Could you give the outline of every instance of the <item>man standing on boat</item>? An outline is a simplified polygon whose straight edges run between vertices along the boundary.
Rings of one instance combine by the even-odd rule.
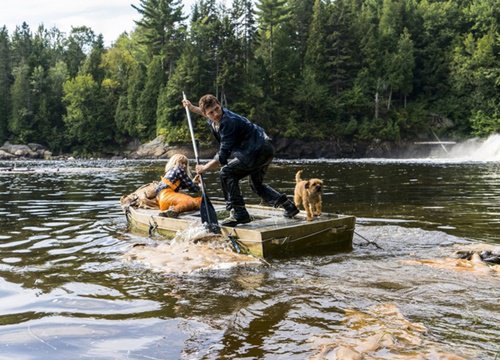
[[[252,220],[246,208],[240,188],[239,181],[246,176],[250,176],[250,184],[253,191],[267,203],[276,207],[284,208],[284,216],[291,218],[297,215],[299,211],[292,201],[288,199],[286,195],[279,192],[263,182],[267,169],[274,156],[274,148],[270,139],[262,128],[245,118],[222,107],[220,103],[215,96],[208,94],[200,98],[198,107],[193,105],[189,100],[183,100],[183,106],[193,112],[208,118],[208,124],[212,133],[219,144],[219,149],[214,158],[204,165],[196,165],[196,172],[200,174],[220,167],[220,179],[227,209],[231,211],[231,216],[220,224],[227,226],[233,226],[250,222]],[[233,159],[229,160],[230,155],[234,155]]]

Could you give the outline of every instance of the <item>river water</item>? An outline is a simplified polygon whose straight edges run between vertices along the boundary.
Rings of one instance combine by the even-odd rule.
[[[325,182],[324,211],[352,214],[357,217],[355,244],[352,252],[270,260],[270,266],[245,266],[180,275],[165,274],[123,259],[133,243],[157,241],[128,231],[119,204],[119,197],[159,177],[165,161],[80,161],[0,162],[0,187],[0,359],[225,359],[304,359],[317,356],[326,343],[363,337],[346,317],[350,310],[373,314],[373,307],[390,304],[409,322],[422,325],[426,330],[411,350],[382,350],[368,358],[401,358],[404,352],[429,359],[429,347],[470,359],[496,359],[499,351],[500,327],[500,283],[498,274],[462,272],[414,264],[406,261],[450,257],[458,244],[500,244],[500,161],[434,159],[412,160],[332,160],[276,161],[269,170],[268,183],[292,195],[295,172],[304,168],[303,177],[321,177]],[[212,199],[220,197],[215,173],[206,178]],[[242,186],[249,203],[257,202],[245,181]],[[365,239],[376,242],[382,249],[366,244]]]

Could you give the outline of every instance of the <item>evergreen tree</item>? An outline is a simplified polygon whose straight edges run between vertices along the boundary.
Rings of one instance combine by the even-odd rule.
[[[325,49],[327,76],[330,92],[338,96],[344,91],[352,87],[354,77],[359,69],[359,62],[358,58],[359,50],[357,47],[357,39],[353,37],[353,33],[351,25],[355,21],[356,14],[352,12],[351,8],[347,0],[339,0],[334,2],[328,7],[326,23],[325,29],[326,33],[324,47]]]
[[[142,135],[140,131],[139,122],[139,107],[141,95],[144,89],[146,78],[146,69],[140,64],[132,67],[130,76],[128,80],[127,95],[127,119],[120,115],[120,119],[117,119],[117,124],[118,128],[127,133],[134,138],[140,138]]]
[[[90,74],[98,84],[101,84],[105,76],[105,72],[103,67],[101,65],[102,56],[105,54],[103,38],[102,34],[99,34],[93,43],[89,54],[84,61],[80,70],[80,74]]]
[[[396,51],[393,55],[390,63],[388,67],[388,82],[390,86],[391,92],[388,99],[388,109],[390,108],[391,104],[392,91],[401,93],[404,97],[404,101],[403,105],[405,109],[407,104],[406,100],[413,88],[413,72],[415,67],[414,50],[413,42],[407,29],[405,28],[397,44]]]
[[[184,37],[185,27],[182,23],[185,19],[183,15],[183,6],[181,0],[140,0],[140,6],[131,5],[142,15],[141,20],[135,22],[139,27],[144,29],[144,38],[143,42],[148,46],[151,56],[158,56],[162,61],[163,69],[167,71],[169,77],[174,69],[174,65],[179,56]]]
[[[194,56],[192,46],[187,46],[179,61],[174,73],[160,93],[157,109],[157,135],[165,135],[167,141],[189,141],[190,137],[185,117],[185,111],[181,104],[182,96],[182,91],[186,92],[189,97],[200,94],[199,85],[196,80],[196,76],[199,71],[198,64],[198,58]],[[194,117],[195,125],[198,117]],[[197,132],[199,134],[203,134],[203,131]]]
[[[129,124],[129,117],[130,117],[128,105],[128,99],[127,94],[121,94],[119,96],[114,116],[115,125],[116,125],[118,140],[117,138],[118,143],[124,143],[128,139],[130,134],[128,130]]]
[[[328,104],[328,86],[326,80],[328,76],[327,65],[327,57],[325,51],[325,45],[327,36],[326,29],[326,25],[328,17],[327,9],[322,0],[315,0],[313,10],[305,56],[305,62],[303,74],[303,79],[297,90],[296,99],[299,104],[302,104],[302,118],[304,123],[309,123],[314,119],[319,119],[320,122],[324,121],[326,115],[329,111],[325,108],[325,104]]]
[[[289,0],[291,11],[290,27],[292,32],[290,34],[292,42],[291,46],[297,50],[300,61],[300,71],[302,72],[304,65],[311,21],[312,21],[313,9],[315,1],[313,0]]]
[[[8,138],[8,123],[10,115],[10,110],[11,104],[10,97],[11,75],[11,64],[10,43],[7,29],[4,25],[0,30],[0,144]]]
[[[236,37],[241,40],[244,53],[244,61],[246,74],[248,74],[250,63],[253,57],[254,48],[257,34],[256,22],[254,14],[254,8],[252,0],[233,0],[232,11],[232,21],[235,26],[234,32]]]
[[[226,105],[264,126],[270,134],[299,138],[387,139],[392,141],[419,136],[431,127],[439,133],[439,126],[446,123],[456,136],[487,135],[499,130],[499,106],[498,7],[495,0],[258,0],[197,0],[193,8],[190,26],[186,28],[180,0],[141,0],[135,8],[141,15],[137,29],[129,35],[123,33],[111,48],[106,49],[101,38],[88,27],[73,28],[67,37],[56,28],[47,29],[41,24],[33,34],[26,22],[17,27],[10,38],[5,27],[0,28],[0,141],[40,142],[59,152],[73,150],[83,154],[110,150],[105,144],[121,145],[132,139],[148,140],[157,134],[165,134],[169,141],[190,139],[180,101],[183,89],[192,101],[206,93],[213,93]],[[196,126],[205,126],[199,118]]]
[[[70,35],[66,42],[66,50],[64,54],[64,59],[68,67],[70,77],[75,77],[78,73],[81,65],[86,58],[86,54],[88,54],[92,48],[95,41],[95,34],[90,28],[84,26],[80,27],[73,27],[70,33]]]
[[[106,113],[106,98],[101,97],[102,94],[99,90],[99,86],[90,74],[78,75],[73,79],[67,81],[64,85],[64,101],[66,105],[67,112],[64,118],[67,130],[67,134],[73,149],[78,155],[88,155],[97,154],[106,150],[108,144],[113,137],[110,118],[110,115]]]
[[[63,61],[58,61],[48,71],[47,81],[48,95],[48,106],[50,114],[50,128],[43,134],[44,141],[49,147],[53,151],[60,153],[67,149],[68,143],[65,134],[66,133],[63,118],[66,110],[63,101],[64,93],[63,89],[64,83],[69,79],[69,72],[66,63]]]
[[[274,55],[274,50],[275,34],[283,23],[289,20],[290,14],[290,9],[287,5],[287,0],[259,0],[256,5],[257,9],[256,13],[258,18],[260,42],[259,51],[269,69],[271,86],[274,94],[274,80],[275,76]]]
[[[32,96],[33,120],[29,127],[33,135],[28,140],[45,144],[46,139],[46,135],[50,133],[50,127],[51,115],[49,107],[49,92],[50,90],[48,86],[46,73],[42,65],[38,65],[33,70],[30,77],[30,81]]]
[[[500,77],[500,62],[498,58],[498,47],[495,42],[495,37],[492,32],[485,35],[476,41],[473,34],[468,34],[464,40],[462,46],[458,46],[455,50],[452,75],[455,93],[457,93],[462,104],[461,110],[466,114],[469,121],[467,125],[471,127],[476,135],[483,136],[498,132],[500,128],[500,101],[498,97],[498,85]]]
[[[9,122],[9,130],[14,136],[15,140],[24,143],[26,143],[31,140],[33,132],[31,125],[33,121],[33,109],[32,96],[30,88],[30,67],[24,62],[13,68],[14,82],[11,88],[11,102],[12,110]]]
[[[29,26],[25,21],[21,26],[22,27],[17,26],[12,36],[11,43],[11,58],[12,64],[21,64],[22,62],[31,67],[32,64],[30,62],[32,51],[32,35]]]
[[[147,140],[152,138],[156,133],[156,114],[159,92],[164,85],[165,81],[165,74],[162,68],[162,60],[159,56],[155,56],[149,65],[147,71],[147,76],[144,88],[139,98],[137,118],[136,127],[138,135],[141,140]]]

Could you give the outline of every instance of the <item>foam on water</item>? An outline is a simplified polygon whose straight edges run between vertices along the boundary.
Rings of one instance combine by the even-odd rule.
[[[252,256],[235,253],[232,248],[230,242],[226,237],[208,232],[203,226],[190,226],[186,230],[177,232],[176,236],[170,241],[162,241],[152,245],[143,245],[141,244],[133,246],[125,255],[125,260],[138,262],[150,268],[155,271],[172,274],[187,274],[196,273],[202,271],[228,269],[238,266],[253,264],[261,264],[260,260]]]
[[[449,149],[447,154],[443,154],[443,149],[436,149],[431,155],[431,157],[454,159],[460,159],[472,161],[500,161],[500,134],[493,134],[486,139],[474,138],[455,145]]]
[[[476,138],[470,139],[454,145],[450,145],[438,146],[431,152],[429,157],[415,158],[347,158],[331,159],[327,158],[305,159],[295,160],[279,159],[275,161],[284,164],[308,163],[312,164],[317,163],[360,163],[383,164],[391,163],[400,164],[398,163],[407,164],[419,163],[430,164],[449,164],[475,162],[500,162],[500,134],[493,134],[486,139]]]

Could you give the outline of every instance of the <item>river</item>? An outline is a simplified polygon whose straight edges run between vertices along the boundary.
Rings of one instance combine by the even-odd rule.
[[[304,177],[319,177],[325,181],[324,211],[352,214],[358,217],[352,252],[270,260],[270,266],[245,266],[179,275],[165,274],[123,259],[133,243],[152,241],[143,235],[128,232],[119,204],[119,197],[159,177],[165,161],[78,161],[0,162],[0,168],[15,167],[0,174],[0,359],[304,359],[317,356],[327,343],[358,340],[362,335],[348,318],[352,311],[374,315],[376,306],[393,306],[405,320],[424,327],[412,349],[380,350],[372,358],[391,358],[411,354],[432,358],[430,348],[471,359],[496,359],[499,353],[500,325],[500,283],[498,274],[479,274],[412,264],[411,260],[450,257],[456,245],[475,243],[500,244],[500,161],[437,159],[405,160],[374,159],[355,160],[276,161],[268,171],[268,183],[292,195],[295,172],[304,168]],[[215,173],[206,178],[212,199],[220,198]],[[245,181],[242,186],[249,203],[258,202]],[[376,242],[382,249],[367,245],[365,239]]]

